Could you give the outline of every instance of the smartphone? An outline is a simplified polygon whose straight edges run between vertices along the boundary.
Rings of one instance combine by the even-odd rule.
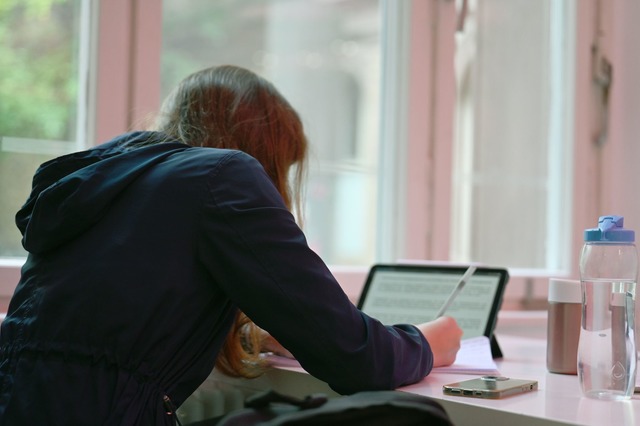
[[[461,396],[481,398],[497,399],[517,394],[533,391],[538,389],[538,382],[533,380],[528,380],[516,379],[499,376],[485,376],[478,378],[454,383],[443,386],[443,393],[447,395]]]

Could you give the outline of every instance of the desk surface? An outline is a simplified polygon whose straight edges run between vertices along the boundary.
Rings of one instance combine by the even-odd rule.
[[[441,401],[457,425],[476,424],[508,425],[513,424],[540,425],[562,425],[567,424],[590,425],[634,425],[640,422],[640,396],[635,396],[629,401],[601,401],[589,399],[582,396],[577,376],[548,373],[546,366],[546,340],[529,337],[523,338],[507,335],[497,336],[506,358],[497,363],[502,376],[536,380],[540,383],[538,391],[497,400],[489,400],[442,395],[442,385],[469,378],[469,376],[434,373],[419,383],[402,388],[401,390],[429,396]],[[490,419],[490,423],[481,421],[481,418]]]
[[[588,399],[582,396],[577,376],[548,373],[546,369],[546,340],[532,337],[518,337],[505,335],[497,337],[506,358],[497,362],[501,375],[509,377],[538,380],[540,390],[497,400],[492,400],[443,395],[442,385],[476,377],[471,375],[442,373],[434,372],[418,383],[400,388],[399,390],[428,396],[437,399],[445,408],[457,426],[490,424],[494,426],[521,424],[529,426],[544,425],[587,425],[591,426],[614,425],[634,425],[640,422],[640,396],[635,396],[629,401],[603,401]],[[297,392],[305,390],[299,395],[316,392],[331,392],[325,384],[311,377],[300,368],[282,368],[268,375],[268,385],[285,393]]]
[[[529,426],[546,425],[631,425],[640,424],[640,394],[627,401],[601,401],[582,397],[577,376],[548,373],[546,366],[546,321],[540,325],[541,316],[533,319],[539,322],[532,327],[527,323],[531,318],[512,318],[506,326],[499,327],[496,334],[505,358],[496,362],[502,376],[538,380],[540,390],[499,400],[491,400],[442,395],[442,385],[476,377],[471,375],[440,373],[434,372],[420,382],[400,389],[404,391],[432,397],[441,402],[457,426],[489,424],[495,426],[520,424]],[[275,389],[287,394],[302,395],[315,392],[322,392],[335,395],[326,384],[312,377],[299,368],[281,368],[271,371],[259,379],[239,383],[235,378],[234,387],[239,385],[247,390]]]

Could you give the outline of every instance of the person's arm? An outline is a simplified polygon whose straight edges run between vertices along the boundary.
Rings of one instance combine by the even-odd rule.
[[[205,204],[200,252],[204,263],[217,283],[240,309],[290,351],[308,372],[326,382],[338,392],[349,393],[361,390],[390,389],[422,379],[433,367],[432,351],[422,333],[413,325],[387,326],[359,311],[349,300],[324,263],[308,246],[304,236],[259,163],[249,156],[238,153],[231,156],[212,173],[208,182],[210,198]]]
[[[416,325],[418,329],[425,337],[430,344],[434,360],[434,367],[438,367],[450,365],[455,361],[457,353],[460,347],[460,342],[463,332],[457,323],[454,318],[443,316],[433,321]],[[261,330],[261,349],[265,352],[271,352],[277,355],[285,357],[294,358],[292,354],[265,330]]]

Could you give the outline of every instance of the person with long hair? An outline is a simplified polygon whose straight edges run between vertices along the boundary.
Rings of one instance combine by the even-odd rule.
[[[254,378],[266,370],[260,352],[266,349],[294,356],[306,370],[341,393],[394,388],[421,380],[433,367],[454,362],[462,332],[453,318],[443,317],[425,324],[385,325],[356,309],[323,262],[309,247],[294,214],[299,216],[308,145],[299,115],[271,83],[251,71],[231,65],[203,69],[185,78],[165,100],[152,129],[126,133],[91,149],[62,156],[42,164],[34,176],[31,194],[15,217],[28,256],[0,332],[0,424],[15,425],[59,424],[166,425],[175,422],[175,410],[206,378],[215,366],[228,375]]]

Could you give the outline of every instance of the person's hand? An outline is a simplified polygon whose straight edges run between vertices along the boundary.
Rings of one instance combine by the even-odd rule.
[[[455,361],[456,355],[460,347],[460,343],[463,332],[458,325],[455,319],[451,317],[443,316],[433,321],[417,325],[416,326],[422,333],[431,346],[434,358],[434,367],[446,366],[451,364]]]

